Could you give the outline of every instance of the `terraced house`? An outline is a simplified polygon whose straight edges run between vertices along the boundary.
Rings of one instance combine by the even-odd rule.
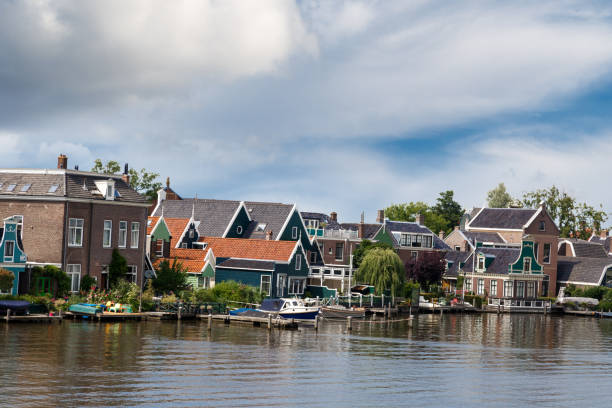
[[[145,255],[145,229],[148,203],[145,198],[129,187],[129,175],[105,175],[67,169],[68,157],[59,155],[57,169],[0,169],[0,218],[15,217],[19,219],[20,236],[27,259],[24,273],[20,275],[19,287],[27,288],[30,284],[29,279],[31,267],[39,265],[54,265],[63,269],[71,278],[73,291],[79,291],[82,276],[89,274],[96,279],[100,287],[107,287],[108,266],[113,248],[117,248],[126,259],[129,266],[129,279],[141,284]]]

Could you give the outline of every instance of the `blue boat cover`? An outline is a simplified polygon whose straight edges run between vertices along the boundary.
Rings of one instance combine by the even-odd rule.
[[[280,299],[264,299],[259,309],[261,310],[277,312],[281,310],[282,306],[284,303],[284,301]]]
[[[12,300],[0,300],[0,308],[3,309],[19,310],[23,310],[27,309],[30,305],[30,303],[26,301]]]

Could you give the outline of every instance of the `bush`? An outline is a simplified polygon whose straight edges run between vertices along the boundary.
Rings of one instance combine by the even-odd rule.
[[[153,281],[153,286],[157,292],[166,293],[172,292],[177,293],[183,290],[187,287],[187,277],[186,268],[184,268],[182,264],[175,259],[172,264],[167,260],[162,261],[159,265],[157,271],[157,277]]]
[[[260,304],[264,297],[264,296],[259,290],[259,288],[252,287],[244,284],[233,281],[226,281],[215,285],[215,286],[212,290],[214,297],[218,301],[232,301],[246,303],[253,303]]]
[[[108,266],[109,278],[109,283],[112,288],[120,282],[120,281],[124,279],[127,272],[127,261],[119,252],[117,248],[114,248],[111,257],[111,261]]]
[[[15,277],[14,273],[6,269],[2,268],[0,268],[0,290],[4,292],[8,292],[12,288]]]
[[[81,286],[81,291],[88,292],[94,287],[94,289],[97,285],[96,281],[92,276],[88,275],[84,275],[81,279],[80,288]]]
[[[57,289],[54,295],[61,297],[70,292],[71,288],[71,280],[66,273],[56,266],[50,265],[46,265],[43,267],[34,267],[32,270],[31,285],[30,290],[31,294],[36,295],[38,294],[34,292],[36,289],[35,285],[39,277],[48,277],[52,282],[52,292],[53,290],[53,285],[57,285]]]

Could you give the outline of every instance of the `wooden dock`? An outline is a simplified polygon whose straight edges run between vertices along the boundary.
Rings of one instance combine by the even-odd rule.
[[[298,319],[287,319],[275,317],[268,318],[266,317],[246,316],[224,315],[218,315],[220,314],[212,315],[201,314],[196,317],[203,320],[208,319],[218,321],[222,321],[226,324],[236,323],[241,324],[247,324],[256,327],[279,328],[279,329],[294,330],[298,328]],[[304,322],[300,320],[299,322]]]
[[[63,316],[69,319],[79,319],[95,321],[119,321],[134,320],[138,321],[147,319],[147,313],[113,313],[109,312],[99,313],[95,315],[88,315],[70,312],[65,312]]]
[[[61,323],[62,319],[62,316],[50,316],[47,314],[30,314],[32,315],[15,316],[17,315],[7,316],[0,316],[0,321],[10,323],[51,323],[56,321]]]

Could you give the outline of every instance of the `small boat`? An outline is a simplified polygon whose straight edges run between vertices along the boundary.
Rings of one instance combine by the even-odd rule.
[[[230,315],[236,315],[266,317],[269,315],[277,316],[289,319],[315,319],[319,312],[320,308],[315,306],[307,306],[302,299],[294,298],[282,298],[278,299],[264,299],[260,307],[256,309],[248,308],[242,308],[230,311]]]
[[[323,306],[321,309],[321,313],[324,318],[328,318],[345,319],[349,317],[354,318],[361,318],[365,317],[365,308],[354,307],[350,308],[345,307],[340,305],[332,305],[328,306]]]
[[[80,303],[78,304],[74,304],[69,307],[69,311],[75,314],[81,315],[94,316],[103,312],[103,305]]]
[[[13,315],[25,315],[29,313],[29,309],[31,305],[30,302],[25,301],[13,300],[0,300],[0,314],[5,315],[9,309]]]

